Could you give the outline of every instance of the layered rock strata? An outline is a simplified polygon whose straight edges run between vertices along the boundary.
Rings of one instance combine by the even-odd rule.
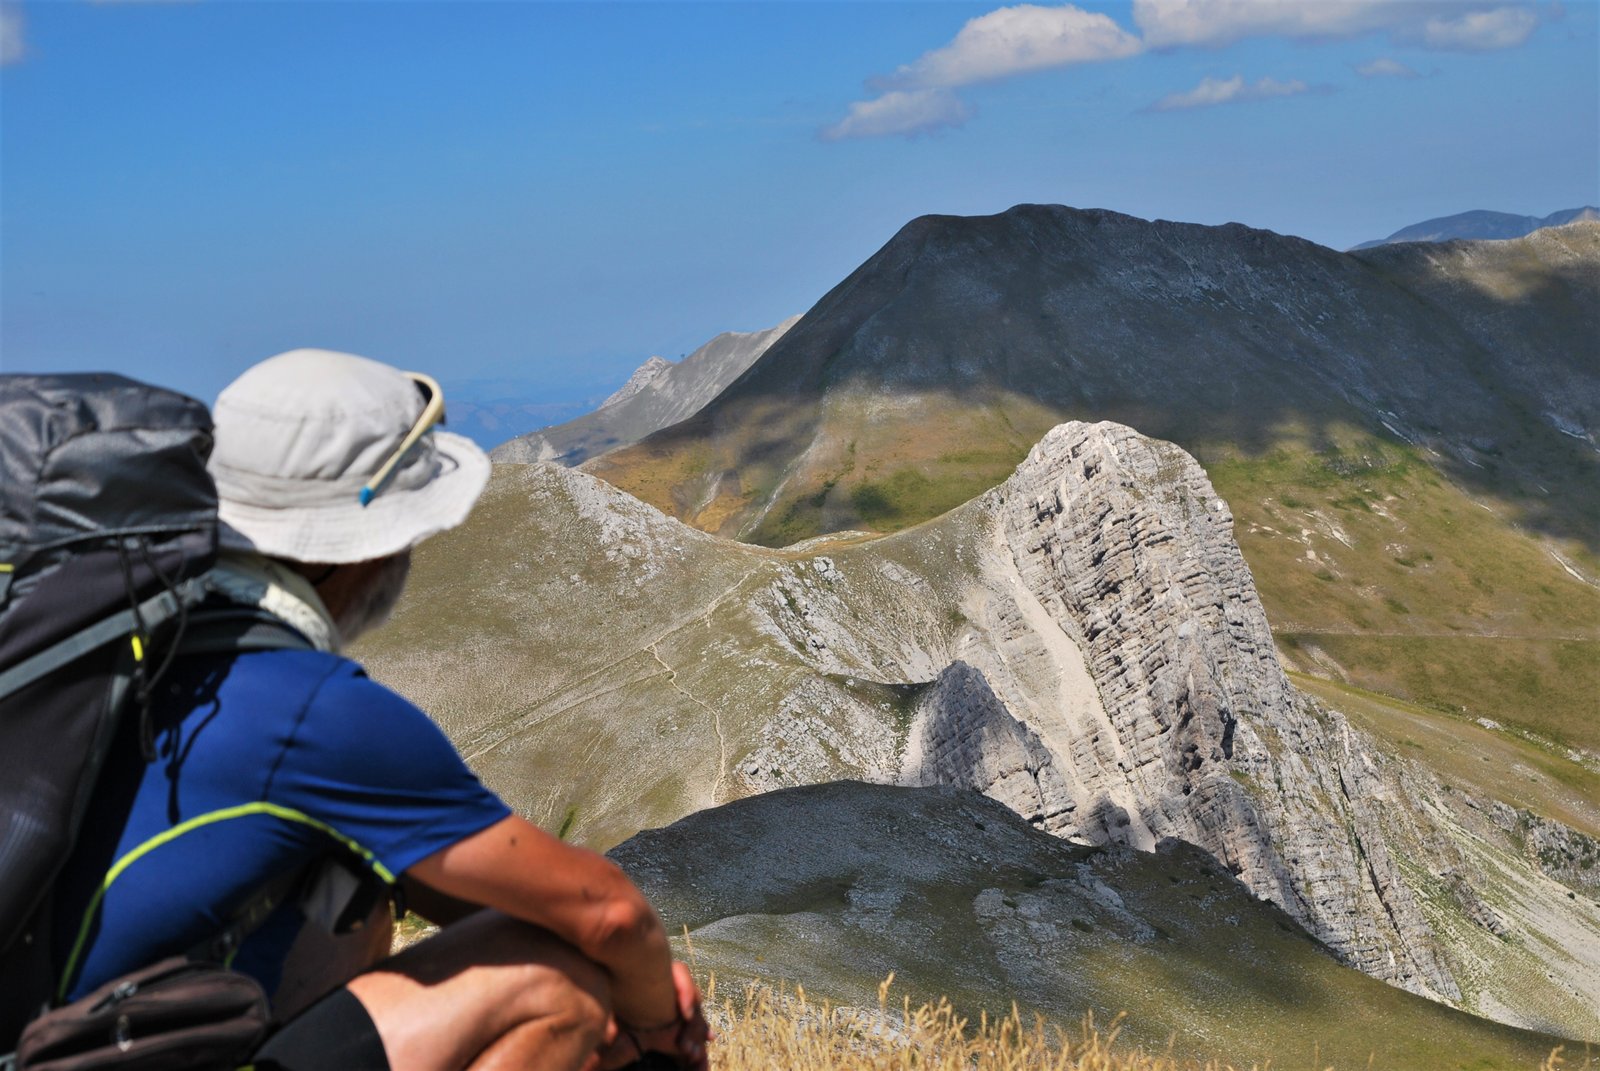
[[[982,672],[959,660],[945,670],[917,704],[913,731],[909,735],[898,780],[908,786],[950,785],[973,788],[1011,808],[1039,828],[1057,834],[1070,827],[1071,815],[1079,806],[1055,765],[1055,756],[1034,731],[1014,717],[990,687]]]
[[[903,782],[961,784],[994,796],[1047,830],[1076,839],[1151,849],[1164,838],[1179,839],[1208,849],[1255,893],[1277,904],[1354,966],[1417,992],[1455,999],[1460,992],[1436,952],[1429,927],[1397,869],[1368,799],[1379,790],[1341,716],[1315,707],[1290,686],[1276,658],[1268,623],[1233,535],[1231,514],[1196,462],[1176,446],[1143,437],[1125,425],[1071,423],[1051,431],[990,499],[1000,570],[1012,574],[987,600],[990,638],[941,675],[920,706],[908,743]],[[1083,701],[1076,717],[1047,699],[1005,647],[1048,649],[1062,637],[1081,654],[1099,702]]]

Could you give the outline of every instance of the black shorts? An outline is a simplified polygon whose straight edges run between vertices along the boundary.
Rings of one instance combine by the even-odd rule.
[[[278,1029],[253,1057],[255,1071],[389,1071],[389,1063],[378,1031],[366,1009],[347,989],[340,987]]]

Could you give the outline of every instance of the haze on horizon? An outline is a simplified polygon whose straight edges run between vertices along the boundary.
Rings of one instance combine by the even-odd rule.
[[[1344,248],[1428,218],[1477,208],[1536,215],[1600,201],[1600,8],[1593,4],[1379,0],[1147,0],[1102,4],[451,4],[36,2],[0,2],[0,365],[7,371],[105,368],[155,380],[207,398],[254,360],[299,345],[341,348],[440,372],[447,387],[494,379],[547,404],[603,397],[651,352],[677,358],[723,330],[758,330],[804,310],[918,214],[989,214],[1023,202],[1057,203],[1210,224],[1237,221]]]

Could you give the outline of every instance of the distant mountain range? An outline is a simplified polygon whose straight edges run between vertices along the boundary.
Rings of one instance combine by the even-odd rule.
[[[800,319],[797,315],[772,328],[755,332],[724,332],[676,363],[654,355],[635,371],[625,385],[606,399],[599,408],[567,422],[519,436],[491,450],[491,458],[498,462],[552,461],[573,466],[609,450],[628,445],[657,430],[686,419],[709,402],[743,372]]]
[[[1592,206],[1557,211],[1543,218],[1482,210],[1475,210],[1429,220],[1403,228],[1384,239],[1365,242],[1353,247],[1351,251],[1404,242],[1439,242],[1457,239],[1480,240],[1503,240],[1523,237],[1537,230],[1575,222],[1600,220],[1600,210]]]

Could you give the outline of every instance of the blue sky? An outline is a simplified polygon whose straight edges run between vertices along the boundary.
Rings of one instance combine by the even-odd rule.
[[[997,212],[1018,202],[1051,202],[1205,223],[1240,221],[1343,248],[1427,218],[1480,207],[1536,215],[1600,200],[1600,8],[1591,0],[1552,4],[1347,0],[1141,0],[1136,4],[669,3],[0,2],[0,364],[6,371],[111,368],[210,397],[250,362],[297,345],[340,348],[439,373],[447,387],[489,378],[527,382],[525,397],[560,402],[606,394],[651,352],[675,358],[722,330],[760,329],[807,308],[917,214]]]

